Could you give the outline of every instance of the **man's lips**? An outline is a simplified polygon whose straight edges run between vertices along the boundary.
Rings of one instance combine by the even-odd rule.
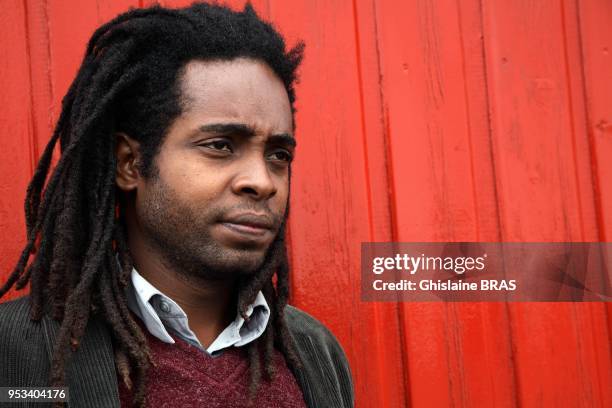
[[[244,213],[224,218],[221,222],[224,226],[236,232],[247,235],[256,236],[261,236],[271,231],[274,227],[274,223],[270,217],[264,214],[248,213]]]

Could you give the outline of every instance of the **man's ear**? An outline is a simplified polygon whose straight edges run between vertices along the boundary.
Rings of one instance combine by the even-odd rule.
[[[116,176],[116,183],[119,188],[124,191],[130,191],[136,189],[140,176],[138,171],[140,155],[140,146],[138,142],[124,133],[116,133],[115,138],[116,142],[115,153],[117,161]]]

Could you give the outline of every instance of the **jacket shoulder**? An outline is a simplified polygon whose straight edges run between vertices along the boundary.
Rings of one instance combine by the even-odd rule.
[[[28,296],[5,302],[0,304],[0,384],[4,386],[45,386],[48,379],[48,357],[45,343],[43,326],[41,322],[35,322],[30,319],[30,300]]]
[[[14,331],[22,332],[21,331],[27,330],[28,326],[34,323],[30,319],[30,300],[28,296],[24,296],[16,299],[0,303],[0,336],[5,335],[11,335],[13,330]]]
[[[312,393],[311,398],[315,401],[322,402],[316,406],[339,407],[354,407],[354,392],[350,369],[346,355],[341,345],[329,329],[311,315],[293,306],[287,305],[285,311],[285,315],[288,327],[295,342],[296,347],[303,364],[304,373],[311,384],[309,392]]]
[[[342,349],[338,341],[328,328],[315,318],[304,311],[288,304],[285,309],[285,314],[288,326],[293,335],[303,336],[307,336],[319,342],[323,343],[329,347]]]

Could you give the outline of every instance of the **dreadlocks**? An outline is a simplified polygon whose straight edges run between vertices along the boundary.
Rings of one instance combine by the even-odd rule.
[[[65,367],[71,350],[76,350],[91,316],[97,316],[105,320],[111,331],[115,352],[115,362],[120,378],[128,388],[134,388],[134,405],[144,406],[146,372],[152,361],[144,334],[128,312],[125,290],[133,267],[122,208],[115,186],[116,159],[114,133],[124,132],[138,141],[143,159],[140,170],[144,177],[150,177],[154,158],[172,121],[181,113],[182,103],[178,78],[182,69],[189,60],[230,60],[243,56],[266,62],[284,83],[294,113],[296,70],[302,58],[303,43],[286,52],[284,41],[271,25],[261,20],[249,4],[240,13],[218,5],[195,4],[185,9],[168,9],[157,6],[145,9],[133,9],[102,26],[91,36],[81,67],[62,103],[62,110],[53,134],[42,155],[28,188],[25,204],[27,241],[14,270],[0,290],[0,298],[12,287],[23,288],[31,282],[31,318],[39,321],[46,312],[61,324],[51,364],[51,384],[56,387],[65,383]],[[239,283],[238,310],[245,318],[247,309],[261,289],[271,308],[271,318],[263,336],[248,345],[252,396],[262,378],[273,379],[272,353],[275,346],[283,353],[290,368],[294,371],[300,364],[285,322],[283,313],[288,297],[288,265],[283,224],[258,273]],[[54,170],[50,171],[53,151],[59,140],[62,154]],[[276,285],[271,281],[276,273]]]

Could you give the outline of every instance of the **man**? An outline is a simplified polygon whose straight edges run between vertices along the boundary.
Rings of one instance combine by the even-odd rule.
[[[29,187],[26,200],[27,244],[15,269],[0,292],[31,283],[31,296],[0,305],[0,385],[15,387],[68,385],[71,406],[187,406],[346,407],[354,405],[350,372],[343,351],[330,332],[312,317],[288,305],[288,266],[285,237],[292,159],[295,153],[294,112],[296,70],[302,58],[302,44],[286,52],[283,38],[248,6],[241,13],[216,5],[198,4],[178,11],[157,7],[129,11],[98,29],[92,36],[82,65],[65,98],[56,129],[42,156]],[[59,139],[62,156],[47,181],[53,149]]]

